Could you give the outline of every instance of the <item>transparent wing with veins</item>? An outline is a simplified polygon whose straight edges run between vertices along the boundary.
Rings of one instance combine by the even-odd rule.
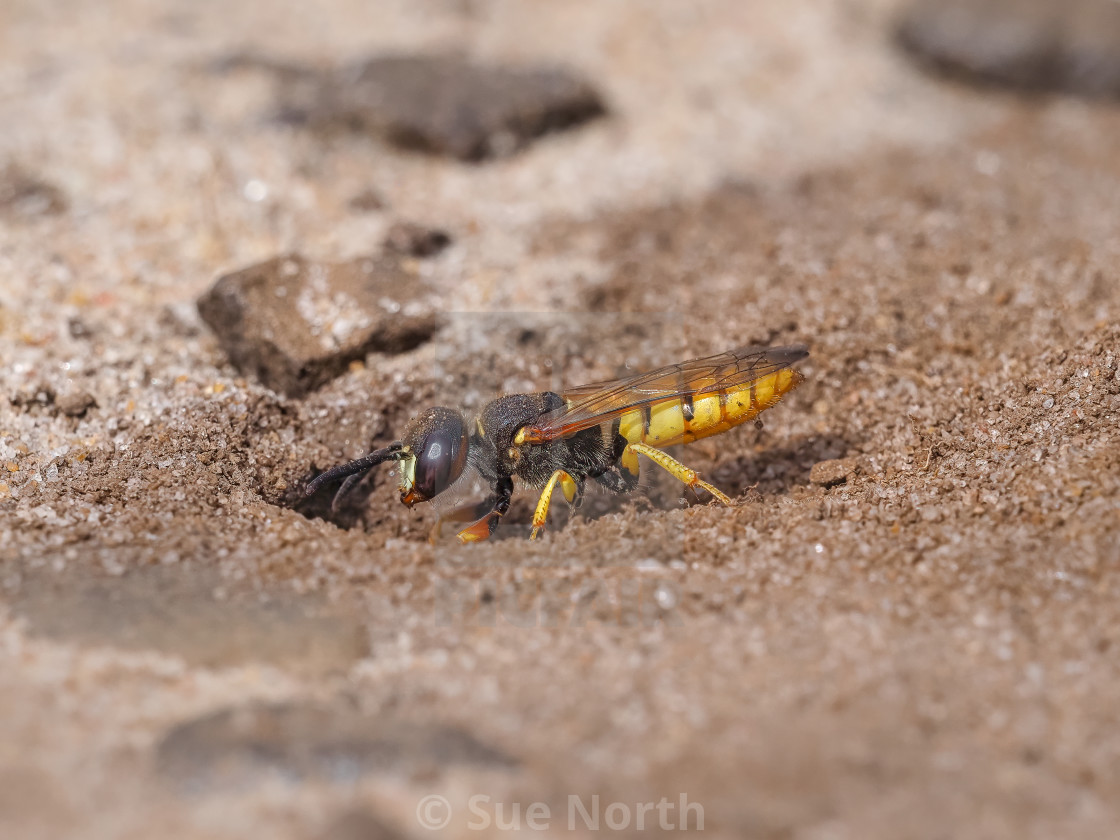
[[[790,366],[809,355],[804,345],[768,348],[749,346],[712,356],[664,367],[630,377],[573,388],[561,393],[568,404],[542,416],[539,420],[524,429],[524,440],[528,443],[541,443],[564,437],[599,424],[640,406],[677,398],[698,396],[743,386]]]

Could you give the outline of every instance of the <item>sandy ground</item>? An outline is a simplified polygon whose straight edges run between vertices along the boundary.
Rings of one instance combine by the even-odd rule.
[[[4,837],[420,837],[448,804],[444,837],[509,835],[497,822],[540,802],[536,824],[568,835],[570,796],[591,811],[594,795],[623,834],[675,834],[684,818],[715,836],[793,838],[1104,837],[1120,822],[1120,277],[1120,108],[1106,101],[1017,96],[927,77],[891,44],[891,2],[572,2],[77,3],[15,0],[0,6],[0,161],[10,196],[0,208],[0,823]],[[741,501],[733,510],[699,504],[656,475],[639,499],[590,498],[584,516],[557,515],[543,541],[524,540],[531,499],[519,495],[500,539],[472,547],[426,541],[434,512],[402,508],[388,475],[379,475],[337,525],[291,508],[308,475],[388,441],[414,411],[439,402],[473,407],[492,394],[590,381],[751,343],[808,343],[807,381],[764,421],[675,453]],[[322,135],[272,119],[278,81],[261,68],[220,69],[225,58],[252,53],[313,69],[387,50],[455,49],[488,61],[558,61],[579,69],[601,90],[611,115],[483,166],[412,154],[362,136]],[[329,261],[371,253],[400,218],[446,227],[455,243],[412,268],[444,315],[434,339],[401,355],[374,355],[302,400],[277,395],[232,368],[193,303],[220,274],[290,251]],[[809,481],[815,463],[844,458],[847,482],[827,488]],[[372,189],[386,202],[382,210],[357,210],[350,199]],[[639,806],[666,800],[663,820]]]

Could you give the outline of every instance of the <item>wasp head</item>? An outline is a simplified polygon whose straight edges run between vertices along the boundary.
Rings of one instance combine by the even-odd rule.
[[[468,437],[465,423],[460,413],[448,408],[436,407],[427,410],[409,422],[402,433],[403,457],[400,481],[402,502],[410,507],[418,502],[428,501],[451,486],[461,475],[465,467],[468,448]]]

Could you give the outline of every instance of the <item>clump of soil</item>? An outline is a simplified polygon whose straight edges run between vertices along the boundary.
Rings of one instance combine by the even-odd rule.
[[[439,324],[423,285],[394,258],[361,258],[343,263],[321,264],[290,253],[223,276],[198,300],[199,311],[239,370],[255,376],[267,386],[292,396],[303,395],[330,380],[372,352],[403,353],[430,339]]]
[[[1070,0],[1059,4],[1044,0],[918,0],[908,5],[897,27],[900,43],[923,61],[962,77],[987,83],[1037,91],[1060,91],[1084,95],[1114,97],[1120,95],[1120,8],[1109,0]]]
[[[383,55],[323,73],[280,73],[282,110],[287,118],[303,122],[320,132],[352,131],[373,134],[403,148],[470,161],[510,155],[543,134],[575,126],[606,113],[603,100],[589,81],[570,69],[554,66],[510,66],[481,64],[456,55]]]
[[[62,189],[13,162],[0,169],[0,217],[10,221],[24,219],[29,219],[39,216],[60,214],[68,208],[68,201]]]

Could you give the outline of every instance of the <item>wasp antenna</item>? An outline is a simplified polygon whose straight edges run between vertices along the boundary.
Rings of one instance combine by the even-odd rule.
[[[338,513],[338,508],[342,503],[350,488],[359,482],[365,477],[365,473],[354,473],[356,474],[347,476],[335,495],[330,502],[330,512],[334,513]]]
[[[319,475],[308,484],[305,490],[306,497],[312,495],[327,482],[345,477],[352,477],[388,460],[400,460],[403,443],[398,441],[391,444],[387,447],[375,451],[359,459],[333,468]],[[348,481],[343,487],[347,490],[352,483]]]

